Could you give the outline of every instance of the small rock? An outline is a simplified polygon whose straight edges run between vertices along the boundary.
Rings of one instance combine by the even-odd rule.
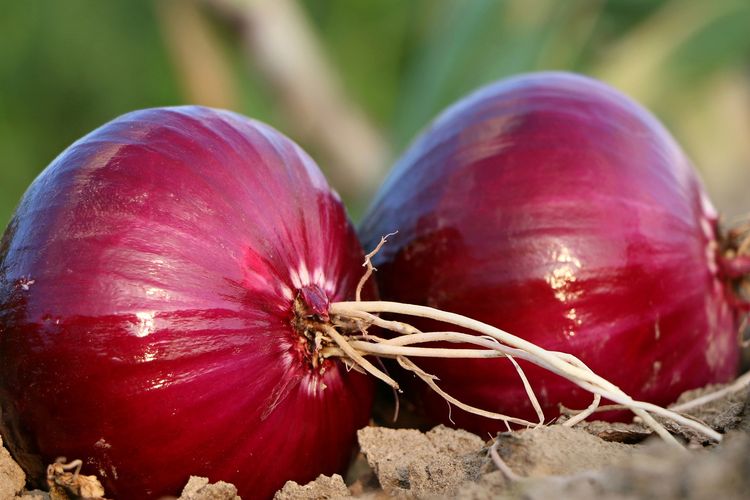
[[[653,435],[653,430],[643,424],[638,423],[610,422],[596,420],[592,421],[585,421],[577,424],[575,428],[587,431],[597,437],[606,441],[623,443],[628,444],[635,444],[643,441]]]
[[[345,499],[352,498],[341,476],[336,474],[330,477],[321,474],[317,479],[303,486],[293,481],[287,481],[283,488],[275,494],[274,500],[316,499],[324,500]]]
[[[178,500],[241,500],[241,496],[238,496],[236,487],[232,484],[221,481],[214,483],[209,483],[208,478],[195,476],[191,476],[188,482],[184,488],[181,495]]]
[[[702,405],[693,407],[683,412],[704,423],[713,429],[723,433],[734,429],[747,430],[748,421],[750,417],[750,391],[747,387],[742,390],[727,394],[720,398]],[[690,441],[705,444],[706,438],[692,429],[681,426],[675,422],[659,419],[669,430],[684,437]],[[686,403],[725,387],[725,385],[715,385],[684,392],[674,405]]]
[[[20,495],[15,497],[14,500],[50,500],[50,497],[48,493],[40,490],[32,490],[30,491],[24,491]]]
[[[8,451],[2,445],[2,440],[0,437],[0,499],[11,499],[22,490],[25,484],[25,474],[18,464],[12,459]]]
[[[604,468],[587,466],[577,458],[567,458],[558,450],[541,451],[538,442],[531,445],[532,451],[524,450],[525,444],[546,440],[526,431],[520,432],[513,451],[515,455],[505,457],[506,463],[517,472],[523,470],[522,463],[526,458],[543,460],[541,465],[525,470],[531,474],[513,482],[509,481],[498,471],[487,473],[478,482],[466,482],[453,498],[463,500],[508,499],[541,500],[552,498],[559,500],[617,500],[655,498],[662,500],[747,499],[750,486],[750,436],[740,431],[733,431],[726,435],[723,443],[713,448],[697,450],[686,454],[679,453],[666,443],[656,440],[632,448],[633,452],[625,455],[604,453],[592,447],[593,455],[616,460]],[[575,464],[567,474],[562,473],[566,467],[549,463],[568,460]],[[586,442],[569,451],[574,454],[586,454]],[[544,471],[558,471],[547,476]],[[555,438],[560,443],[568,441]],[[576,471],[575,469],[582,466],[586,468]]]
[[[431,498],[437,495],[452,495],[464,481],[477,479],[479,475],[479,468],[483,460],[482,449],[485,443],[477,436],[462,430],[455,430],[442,426],[438,426],[425,434],[413,429],[394,429],[371,427],[361,429],[358,434],[360,446],[386,494],[393,496],[407,496],[417,498]]]
[[[605,441],[581,429],[557,425],[539,427],[498,436],[498,452],[514,472],[524,477],[571,474],[586,470],[595,470],[621,462],[634,452],[634,447],[619,443]]]
[[[541,500],[552,497],[563,500],[612,500],[654,498],[662,500],[694,500],[709,499],[738,500],[747,499],[750,486],[750,439],[741,433],[727,435],[726,443],[709,451],[705,450],[688,454],[679,454],[662,442],[652,443],[648,454],[634,455],[617,467],[612,467],[597,471],[590,471],[566,477],[551,477],[536,479],[515,486],[517,497],[527,500]]]

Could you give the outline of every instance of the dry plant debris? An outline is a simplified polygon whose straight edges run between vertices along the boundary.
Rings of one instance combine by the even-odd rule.
[[[56,462],[48,466],[47,471],[47,483],[49,488],[51,500],[105,500],[105,493],[104,489],[96,476],[80,474],[82,463],[80,459],[74,460],[68,463],[65,458],[59,458]]]

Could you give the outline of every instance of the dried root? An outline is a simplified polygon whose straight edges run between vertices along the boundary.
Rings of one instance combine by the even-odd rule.
[[[361,293],[365,284],[372,274],[376,269],[372,263],[372,259],[380,250],[387,241],[389,237],[396,235],[398,231],[393,232],[381,237],[381,239],[377,246],[369,253],[365,256],[365,260],[362,267],[366,267],[366,271],[358,283],[355,294],[356,301],[361,301]]]
[[[51,500],[106,500],[104,497],[105,493],[104,489],[95,475],[88,476],[80,474],[80,470],[82,466],[82,460],[74,460],[68,463],[63,456],[47,467],[47,481],[50,491],[50,496]]]

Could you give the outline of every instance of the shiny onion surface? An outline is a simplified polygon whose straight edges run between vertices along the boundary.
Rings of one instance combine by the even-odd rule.
[[[193,107],[140,110],[112,121],[70,146],[33,182],[14,214],[0,246],[0,429],[7,446],[36,483],[44,482],[44,467],[60,456],[83,460],[82,473],[99,475],[108,497],[145,499],[178,494],[191,474],[234,483],[244,498],[268,498],[289,479],[305,482],[322,473],[341,471],[349,461],[356,430],[368,423],[372,399],[372,381],[335,361],[314,359],[312,343],[295,326],[304,315],[326,315],[328,301],[353,299],[364,256],[342,205],[313,161],[294,143],[270,127],[229,112]]]
[[[613,89],[589,78],[563,73],[541,73],[517,77],[485,87],[449,108],[417,139],[398,162],[363,219],[360,232],[365,249],[373,248],[383,234],[399,231],[374,259],[381,296],[388,300],[427,305],[484,321],[546,348],[571,353],[633,397],[661,404],[671,403],[682,391],[714,382],[726,382],[737,373],[738,359],[736,299],[720,268],[717,216],[692,165],[667,131],[643,108]],[[419,367],[439,377],[439,386],[460,400],[484,409],[535,420],[535,413],[513,366],[506,360],[429,360],[418,360]],[[548,420],[559,414],[559,403],[576,410],[589,406],[590,393],[540,368],[522,363]],[[419,382],[409,389],[418,394],[426,414],[436,421],[450,422],[447,403]],[[452,408],[452,419],[457,425],[479,432],[504,430],[504,424]],[[449,329],[446,325],[419,324],[422,328]]]

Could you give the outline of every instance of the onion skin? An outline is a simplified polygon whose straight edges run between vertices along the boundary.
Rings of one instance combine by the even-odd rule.
[[[684,390],[732,379],[738,370],[737,317],[732,294],[718,268],[717,217],[692,166],[668,132],[645,110],[615,90],[585,77],[562,73],[538,73],[503,81],[480,90],[447,109],[412,145],[396,165],[362,221],[360,233],[365,249],[373,248],[383,234],[399,231],[374,259],[382,300],[422,304],[481,320],[549,349],[572,353],[631,396],[663,405],[673,402]],[[441,388],[462,401],[484,409],[533,420],[536,416],[515,370],[507,360],[430,360],[419,360],[419,366],[438,377]],[[523,365],[548,420],[559,414],[558,402],[576,410],[589,406],[591,394],[535,366]],[[452,408],[452,419],[459,426],[480,433],[504,430],[504,424]],[[422,385],[412,386],[431,419],[450,423],[446,402]],[[422,324],[423,328],[442,328],[446,325]]]
[[[13,455],[36,482],[44,480],[43,466],[62,456],[84,459],[83,473],[98,475],[111,498],[152,498],[178,494],[191,474],[234,483],[245,498],[268,498],[288,480],[306,482],[320,474],[341,471],[350,459],[356,430],[368,424],[373,394],[373,382],[333,360],[313,369],[303,341],[292,325],[294,300],[301,289],[318,301],[311,308],[326,307],[328,301],[353,299],[364,255],[339,199],[312,160],[300,148],[272,128],[229,112],[193,107],[144,110],[127,114],[101,127],[67,149],[33,183],[19,205],[0,245],[0,430]]]

